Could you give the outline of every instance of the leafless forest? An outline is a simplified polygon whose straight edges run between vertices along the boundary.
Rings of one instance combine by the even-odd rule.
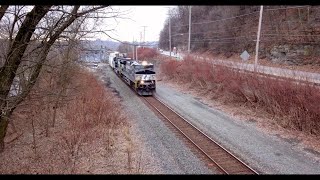
[[[97,25],[108,19],[120,19],[127,12],[119,12],[109,6],[90,6],[38,5],[32,6],[0,5],[0,174],[43,174],[134,173],[144,173],[140,163],[142,154],[136,154],[138,146],[131,137],[129,118],[121,103],[120,93],[110,87],[111,83],[98,78],[79,61],[83,47],[81,43],[98,33],[108,34],[109,30],[103,31]],[[305,133],[309,136],[320,137],[319,87],[311,84],[301,84],[281,78],[248,74],[198,58],[197,54],[228,58],[241,54],[245,49],[253,56],[255,52],[260,6],[192,6],[191,51],[182,61],[160,55],[156,48],[144,47],[137,48],[138,60],[146,60],[154,63],[159,81],[175,84],[196,91],[210,100],[247,109],[257,114],[266,114],[271,123],[287,129]],[[320,68],[320,10],[318,6],[264,6],[259,53],[259,58],[275,64],[286,64],[298,66],[308,65]],[[171,48],[176,47],[179,51],[186,52],[188,48],[189,20],[189,6],[178,6],[169,11],[168,17],[160,34],[159,48],[169,51],[169,29],[171,29]],[[118,47],[119,51],[127,53],[128,57],[135,57],[131,43],[125,42]],[[100,63],[107,66],[104,62]]]
[[[103,154],[108,164],[97,163],[101,166],[105,166],[102,173],[115,173],[119,169],[129,173],[132,169],[131,146],[122,146],[128,147],[123,157],[128,157],[124,162],[128,162],[128,168],[115,168],[111,165],[114,158],[119,158],[113,151],[122,147],[114,146],[116,134],[122,137],[117,141],[131,144],[126,118],[120,111],[121,107],[116,96],[106,96],[113,93],[93,75],[80,65],[78,61],[81,54],[81,39],[89,36],[99,31],[94,28],[102,19],[122,17],[120,13],[107,6],[47,6],[41,5],[29,6],[1,5],[0,10],[0,89],[0,154],[1,159],[0,168],[0,174],[15,173],[91,173],[98,169],[91,160],[95,158],[96,153],[87,153],[99,150],[98,154]]]
[[[320,25],[319,20],[320,14],[320,10],[318,6],[264,6],[261,29],[261,34],[259,52],[259,57],[268,59],[279,63],[298,64],[319,64],[320,48],[318,44],[320,34]],[[254,55],[257,36],[260,6],[192,6],[191,35],[191,51],[208,52],[215,55],[220,54],[229,57],[235,54],[240,54],[245,50]],[[179,6],[176,8],[172,8],[169,14],[160,36],[159,43],[160,48],[169,50],[169,18],[170,16],[172,41],[171,46],[183,50],[187,50],[188,46],[189,18],[189,13],[188,6]]]

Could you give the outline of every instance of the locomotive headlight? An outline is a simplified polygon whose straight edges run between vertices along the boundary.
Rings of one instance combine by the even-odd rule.
[[[140,84],[144,84],[144,81],[142,80],[141,79]]]
[[[144,66],[149,64],[148,63],[147,61],[142,61],[142,65]]]

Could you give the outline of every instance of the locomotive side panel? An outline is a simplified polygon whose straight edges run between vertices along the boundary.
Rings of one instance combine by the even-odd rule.
[[[119,52],[112,52],[114,53],[110,53],[109,57],[109,61],[108,61],[110,66],[111,66],[112,69],[115,69],[117,64],[116,63],[116,58],[120,57],[119,56]]]
[[[152,95],[156,88],[156,75],[155,73],[153,64],[146,64],[140,63],[136,61],[129,58],[123,58],[119,57],[114,59],[116,60],[114,62],[113,60],[114,66],[114,71],[129,85],[140,95]]]

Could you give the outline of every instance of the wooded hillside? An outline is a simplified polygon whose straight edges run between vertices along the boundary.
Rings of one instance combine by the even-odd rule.
[[[259,58],[267,58],[273,61],[294,64],[319,64],[320,47],[318,43],[320,35],[320,11],[319,6],[264,6],[261,30]],[[259,18],[260,6],[192,6],[191,21],[191,52],[209,52],[215,54],[222,54],[228,57],[234,54],[241,54],[245,49],[254,56],[256,43]],[[189,16],[189,10],[188,6],[180,6],[170,10],[169,15],[171,23],[171,46],[184,51],[188,50]],[[159,44],[160,48],[169,50],[169,19],[167,19],[163,28],[160,34]]]

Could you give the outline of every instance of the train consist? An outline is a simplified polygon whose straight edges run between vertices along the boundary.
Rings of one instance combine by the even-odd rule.
[[[137,92],[137,94],[144,96],[149,95],[153,95],[153,94],[156,89],[156,74],[154,70],[154,65],[145,61],[140,62],[136,60],[130,58],[126,58],[126,56],[117,52],[115,52],[110,54],[109,59],[109,64],[115,73]]]

